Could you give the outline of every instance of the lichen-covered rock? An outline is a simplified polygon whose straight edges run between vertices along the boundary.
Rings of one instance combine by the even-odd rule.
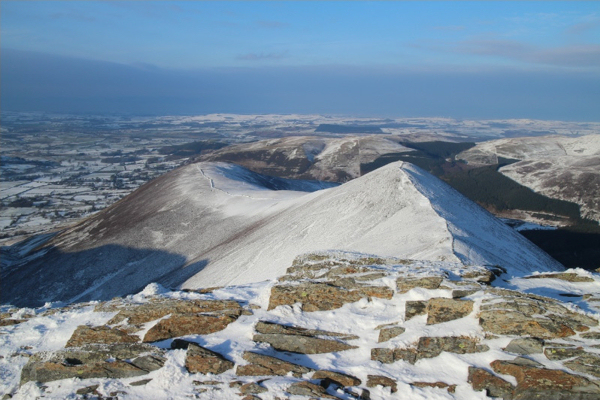
[[[371,351],[371,358],[372,360],[381,362],[385,364],[390,364],[400,360],[405,361],[413,365],[418,359],[418,354],[416,348],[398,348],[394,349],[382,348],[373,348]]]
[[[452,292],[452,297],[453,299],[457,299],[469,296],[477,292],[480,289],[454,289]]]
[[[473,390],[478,391],[485,390],[487,396],[497,398],[501,398],[505,400],[511,400],[514,389],[514,386],[509,382],[495,375],[484,369],[470,366],[468,370],[468,381],[472,386]]]
[[[573,399],[590,400],[600,398],[600,386],[597,384],[581,376],[570,374],[561,370],[548,369],[537,366],[533,366],[507,361],[496,360],[490,364],[495,373],[515,376],[517,384],[513,392],[512,399],[530,399],[535,398],[553,400],[569,400]]]
[[[209,373],[216,374],[220,374],[234,367],[234,363],[226,359],[220,354],[200,346],[194,343],[190,343],[188,346],[186,355],[185,366],[190,373],[200,373],[205,374]]]
[[[95,345],[87,345],[80,348],[72,348],[55,352],[44,352],[33,355],[23,369],[21,375],[21,384],[31,381],[46,382],[62,379],[73,378],[87,379],[92,378],[120,378],[144,375],[154,370],[161,368],[165,361],[162,350],[152,346],[137,343],[133,344]]]
[[[586,339],[593,339],[600,340],[600,332],[589,332],[579,335],[583,338]]]
[[[554,361],[561,360],[578,356],[587,353],[581,348],[563,348],[565,347],[558,348],[552,347],[548,347],[544,349],[544,353],[547,358]]]
[[[484,301],[481,307],[481,321],[483,328],[494,333],[517,335],[529,335],[544,338],[573,336],[576,331],[588,331],[590,327],[598,325],[598,321],[586,315],[572,311],[555,300],[539,296],[501,289],[490,289],[486,292],[503,296],[498,298]],[[484,320],[491,318],[488,322]]]
[[[286,351],[304,354],[318,354],[336,352],[358,348],[357,346],[353,346],[336,340],[327,339],[323,339],[315,337],[279,334],[257,334],[252,338],[256,342],[264,342],[268,343],[277,350],[282,351]]]
[[[309,396],[318,398],[331,399],[339,399],[337,397],[327,394],[326,390],[321,386],[305,381],[299,381],[301,382],[296,382],[289,386],[287,390],[288,393],[294,395]]]
[[[130,361],[130,363],[139,368],[146,371],[153,371],[162,368],[166,360],[164,357],[156,355],[142,355]]]
[[[397,384],[395,380],[391,378],[385,376],[379,375],[367,375],[367,387],[378,387],[376,386],[388,387],[391,389],[391,393],[397,392]]]
[[[273,357],[247,351],[243,353],[243,358],[250,364],[238,366],[235,373],[240,376],[284,376],[291,372],[293,376],[300,378],[303,374],[314,371],[310,368],[295,364]]]
[[[0,327],[7,326],[16,325],[21,323],[27,321],[27,319],[17,319],[7,318],[4,318],[0,319]]]
[[[368,274],[357,276],[354,279],[357,281],[361,282],[374,280],[382,278],[388,275],[385,274],[387,273],[379,272],[374,272]]]
[[[496,278],[506,271],[502,268],[498,266],[493,267],[486,267],[472,268],[461,275],[462,278],[474,280],[474,281],[488,285],[492,283]]]
[[[533,337],[525,337],[523,338],[517,338],[512,340],[507,346],[504,350],[511,353],[523,355],[536,354],[542,353],[543,349],[544,342],[542,339]]]
[[[428,316],[427,321],[428,325],[436,324],[462,318],[470,314],[473,310],[473,306],[474,302],[469,300],[459,300],[444,298],[431,298],[427,304],[426,311]]]
[[[425,277],[401,277],[397,279],[397,289],[399,293],[405,293],[412,289],[416,288],[435,289],[439,288],[444,278],[440,276],[427,276]]]
[[[138,325],[162,318],[168,315],[189,314],[199,314],[240,315],[242,308],[238,302],[229,300],[188,300],[166,299],[158,298],[147,303],[139,304],[125,303],[120,309],[119,313],[106,324],[110,325],[117,324],[126,320],[129,325]]]
[[[452,336],[448,337],[421,337],[418,342],[417,349],[417,358],[432,358],[437,356],[444,351],[458,354],[477,353],[489,351],[489,348],[486,344],[480,345],[477,339],[465,336],[456,337]]]
[[[83,395],[88,395],[92,394],[99,395],[98,391],[97,390],[99,386],[97,383],[96,385],[92,385],[81,388],[76,391],[76,394]]]
[[[298,327],[282,325],[269,322],[259,321],[255,328],[258,334],[254,335],[253,340],[257,342],[265,342],[271,344],[276,350],[293,352],[305,354],[317,354],[341,351],[356,348],[341,341],[323,338],[324,337],[330,337],[350,339],[357,339],[357,336],[334,332],[318,330],[312,330]]]
[[[377,361],[387,364],[402,360],[413,364],[420,359],[436,357],[444,351],[459,354],[475,353],[488,351],[489,347],[484,344],[482,345],[478,344],[478,340],[470,337],[463,336],[461,337],[420,337],[416,348],[398,348],[394,349],[378,348],[371,349],[371,359]]]
[[[143,342],[154,342],[186,335],[199,334],[208,334],[220,331],[224,329],[231,323],[237,319],[238,315],[215,315],[193,314],[177,314],[165,319],[161,320],[149,330],[144,337]]]
[[[278,334],[304,336],[323,336],[334,337],[347,340],[358,339],[359,337],[355,335],[328,331],[309,329],[287,325],[283,325],[271,322],[264,321],[260,321],[256,324],[255,329],[258,333],[265,334]]]
[[[450,393],[454,393],[456,388],[456,385],[450,385],[444,382],[437,381],[439,382],[411,382],[410,385],[415,387],[424,388],[428,387],[433,388],[445,389]]]
[[[353,289],[349,289],[323,282],[303,282],[296,285],[277,285],[272,288],[268,309],[271,310],[280,305],[290,305],[301,302],[303,311],[322,311],[340,308],[345,304],[355,302],[365,297],[377,297],[387,299],[391,299],[393,292],[389,287],[377,286],[365,286]]]
[[[362,383],[360,379],[350,375],[332,371],[324,370],[319,370],[313,374],[311,379],[315,380],[316,379],[326,381],[324,387],[328,387],[332,383],[336,384],[336,385],[345,387],[358,386]]]
[[[600,355],[593,353],[584,353],[579,356],[573,360],[565,362],[564,365],[574,371],[581,373],[589,374],[596,377],[600,378]]]
[[[372,348],[371,351],[371,360],[378,361],[385,364],[390,364],[400,359],[401,358],[396,358],[394,352],[397,349],[381,348]]]
[[[256,382],[252,382],[241,385],[239,389],[241,394],[257,394],[264,393],[268,391],[268,389],[267,389]]]
[[[393,326],[389,327],[385,327],[380,329],[380,331],[378,339],[378,343],[386,342],[387,341],[404,333],[407,330],[403,327],[397,326]]]
[[[499,310],[489,310],[480,312],[480,324],[484,330],[496,334],[504,335],[531,336],[542,338],[561,338],[574,335],[576,333],[570,327],[563,324],[557,323],[548,318],[534,317],[536,313],[532,312],[529,316],[523,313],[515,311]]]
[[[427,301],[406,301],[405,306],[405,320],[407,321],[415,316],[422,315],[426,314]]]
[[[525,315],[530,316],[536,314],[545,314],[545,307],[552,303],[544,304],[538,300],[534,299],[516,297],[518,298],[499,298],[488,300],[484,300],[481,306],[481,311],[495,310],[512,311],[519,312]]]
[[[141,379],[143,380],[135,381],[128,384],[131,386],[141,386],[145,385],[153,380],[151,379]]]
[[[139,337],[131,335],[119,329],[115,328],[114,329],[106,326],[92,327],[84,325],[80,325],[76,329],[64,347],[79,347],[88,344],[102,344],[125,343],[134,343],[139,341]]]

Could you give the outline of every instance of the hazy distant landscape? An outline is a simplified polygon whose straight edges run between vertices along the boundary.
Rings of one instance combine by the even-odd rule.
[[[248,115],[220,114],[201,116],[140,117],[67,115],[34,113],[3,113],[0,220],[2,224],[2,243],[13,243],[34,234],[48,232],[72,223],[114,203],[145,183],[177,167],[195,160],[205,160],[235,162],[258,172],[294,179],[318,179],[340,183],[355,178],[394,161],[411,162],[445,180],[461,192],[499,216],[551,226],[562,226],[580,233],[548,231],[524,234],[552,253],[557,242],[564,243],[564,235],[579,235],[579,240],[568,240],[575,249],[571,251],[560,245],[561,261],[569,265],[593,266],[599,230],[596,223],[584,220],[577,204],[533,191],[500,173],[498,168],[517,162],[510,154],[484,162],[466,163],[462,155],[473,151],[477,143],[515,138],[517,134],[529,137],[556,135],[572,139],[600,132],[600,124],[551,121],[507,120],[478,121],[431,118],[354,118],[314,115]],[[319,155],[331,140],[338,142],[331,159]],[[341,143],[358,143],[356,148]]]

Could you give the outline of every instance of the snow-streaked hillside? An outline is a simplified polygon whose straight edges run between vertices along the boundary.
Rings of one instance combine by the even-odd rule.
[[[501,139],[479,143],[474,147],[459,154],[457,158],[462,159],[474,164],[483,164],[485,165],[498,163],[497,157],[501,157],[520,160],[568,156],[596,156],[600,155],[600,135],[589,135],[578,137],[554,136],[524,137]]]
[[[361,164],[366,164],[372,162],[384,154],[409,152],[414,151],[399,144],[397,137],[386,135],[373,135],[369,136],[348,136],[341,138],[327,138],[298,136],[259,141],[254,143],[229,146],[206,156],[202,160],[209,161],[219,161],[234,162],[256,171],[270,175],[285,176],[303,179],[313,179],[340,182],[356,178],[361,175]]]
[[[219,163],[201,163],[188,165],[149,183],[118,203],[55,237],[46,245],[53,248],[44,256],[18,267],[14,266],[2,277],[2,302],[20,305],[40,305],[47,301],[78,301],[109,298],[138,291],[150,282],[158,282],[169,287],[199,288],[261,281],[282,275],[297,255],[308,252],[332,249],[354,251],[411,259],[462,262],[466,264],[497,264],[507,269],[509,275],[562,269],[559,264],[514,231],[446,185],[413,165],[399,162],[391,164],[340,186],[308,193],[299,190],[314,190],[324,185],[317,182],[299,182],[266,177],[234,165]]]
[[[480,143],[475,147],[461,153],[457,157],[473,164],[489,165],[498,163],[498,157],[520,160],[520,161],[500,168],[500,172],[524,186],[528,187],[536,192],[550,197],[573,202],[580,205],[582,216],[600,221],[600,135],[588,135],[577,138],[558,136],[530,137],[503,139]]]

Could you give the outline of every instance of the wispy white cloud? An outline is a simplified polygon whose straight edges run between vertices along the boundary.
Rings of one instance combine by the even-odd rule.
[[[566,29],[566,34],[576,35],[583,34],[600,27],[600,18],[596,17],[589,20],[575,24]]]
[[[445,31],[455,32],[467,30],[465,26],[458,26],[454,25],[452,26],[439,26],[433,27],[434,30]]]
[[[256,23],[259,27],[266,28],[277,29],[284,28],[289,26],[289,23],[279,21],[275,21],[261,20],[262,21],[257,21]]]
[[[65,19],[74,20],[82,22],[95,22],[96,18],[77,11],[70,11],[66,12],[59,12],[51,14],[49,18],[57,20],[60,19]]]
[[[241,60],[250,61],[273,60],[279,60],[288,57],[287,52],[273,53],[264,53],[249,53],[242,55],[237,56],[236,59]]]
[[[534,50],[533,46],[516,41],[506,40],[465,40],[457,43],[453,48],[454,51],[459,53],[466,54],[489,56],[498,56],[512,58],[523,58],[529,53]]]
[[[454,51],[463,54],[468,54],[484,56],[498,57],[515,60],[527,63],[552,65],[557,66],[582,67],[600,67],[600,45],[583,45],[543,48],[528,44],[516,41],[504,40],[471,40],[460,42],[454,47]]]
[[[531,54],[530,59],[535,62],[553,65],[583,67],[595,67],[600,68],[600,45],[581,45],[577,46],[561,47],[551,49],[539,50]]]

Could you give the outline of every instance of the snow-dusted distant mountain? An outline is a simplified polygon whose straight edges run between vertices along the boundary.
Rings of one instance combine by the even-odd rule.
[[[493,216],[426,172],[408,163],[396,162],[340,186],[312,181],[293,181],[264,176],[235,165],[220,163],[196,163],[173,171],[145,185],[121,201],[56,236],[39,250],[46,253],[37,259],[31,254],[23,265],[14,264],[2,274],[2,302],[20,305],[38,305],[48,301],[79,301],[93,299],[106,299],[138,291],[150,282],[157,282],[170,287],[196,288],[256,282],[281,276],[296,256],[303,253],[324,250],[343,250],[409,259],[461,262],[465,264],[500,265],[513,275],[562,269],[561,265]]]
[[[498,157],[502,157],[520,161],[500,168],[500,172],[519,183],[537,192],[547,196],[580,204],[582,216],[600,221],[600,135],[588,135],[579,137],[549,136],[502,139],[480,143],[476,146],[459,154],[457,158],[463,159],[472,164],[490,165],[498,163]]]

